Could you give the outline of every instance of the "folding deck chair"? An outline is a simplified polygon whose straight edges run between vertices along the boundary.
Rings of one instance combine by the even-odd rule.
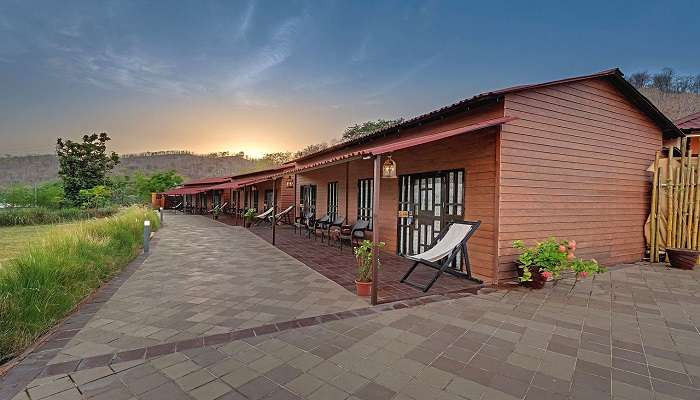
[[[257,225],[262,222],[269,222],[268,217],[271,216],[272,212],[273,212],[273,208],[271,207],[264,212],[254,217],[255,221],[255,225]]]
[[[280,221],[285,220],[285,222],[283,223],[290,224],[291,224],[289,217],[289,214],[294,207],[294,205],[290,205],[289,207],[279,213],[275,215],[272,219],[274,222],[272,223],[282,222]]]
[[[437,280],[443,272],[459,277],[463,277],[476,282],[481,283],[483,282],[471,276],[470,265],[467,248],[467,242],[480,225],[481,221],[455,221],[449,223],[440,233],[427,250],[420,254],[405,256],[415,262],[400,280],[401,283],[405,283],[421,290],[426,293]],[[419,264],[423,264],[438,271],[429,283],[424,286],[408,280],[408,278]],[[465,266],[465,273],[459,270],[455,270],[449,267],[460,253]]]

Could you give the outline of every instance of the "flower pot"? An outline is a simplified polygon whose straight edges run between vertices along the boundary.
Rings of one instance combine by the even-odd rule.
[[[690,270],[697,264],[700,251],[692,250],[688,249],[674,248],[667,248],[666,251],[670,265],[675,268]]]
[[[547,277],[546,279],[539,271],[531,271],[532,277],[532,281],[526,282],[524,282],[524,285],[532,289],[542,289],[547,281]]]
[[[365,297],[370,296],[371,292],[371,290],[372,282],[360,282],[356,280],[355,279],[356,287],[356,291],[358,296],[362,296]]]

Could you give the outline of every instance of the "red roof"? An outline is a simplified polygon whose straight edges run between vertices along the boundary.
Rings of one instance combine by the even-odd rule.
[[[355,159],[384,154],[416,146],[483,129],[500,125],[518,119],[515,117],[501,117],[433,134],[388,143],[355,151],[349,151],[343,154],[329,157],[297,169],[287,172],[290,173],[298,173],[331,165],[335,163],[346,162]]]
[[[677,126],[681,129],[686,130],[700,130],[700,112],[697,112],[674,121]]]
[[[293,161],[299,161],[315,157],[371,140],[400,130],[409,128],[438,119],[449,114],[466,111],[481,103],[495,100],[505,95],[528,90],[532,90],[555,85],[599,78],[604,78],[609,80],[631,101],[644,112],[661,128],[665,135],[676,137],[681,136],[682,132],[650,101],[625,79],[623,73],[616,68],[591,74],[541,83],[515,86],[493,91],[482,93],[472,97],[409,119],[397,124],[358,138],[337,144],[320,151],[300,157]]]
[[[217,184],[227,182],[231,180],[231,178],[229,177],[210,177],[206,178],[203,178],[191,180],[184,183],[184,186],[191,186],[211,184]]]
[[[163,194],[168,195],[176,196],[183,195],[189,195],[198,193],[202,192],[206,190],[206,187],[202,188],[202,187],[182,187],[178,188],[172,189],[163,193]]]

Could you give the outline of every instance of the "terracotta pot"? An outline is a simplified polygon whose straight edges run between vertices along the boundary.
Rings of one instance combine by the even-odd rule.
[[[523,286],[528,287],[532,289],[542,289],[547,281],[547,280],[538,270],[531,269],[532,280],[527,282],[523,282]],[[521,275],[523,270],[520,270]]]
[[[690,270],[697,264],[700,251],[692,250],[688,249],[674,248],[667,248],[666,251],[670,265],[675,268]]]
[[[355,279],[356,287],[356,291],[358,296],[361,296],[366,297],[371,295],[371,290],[372,282],[360,282],[356,280]]]

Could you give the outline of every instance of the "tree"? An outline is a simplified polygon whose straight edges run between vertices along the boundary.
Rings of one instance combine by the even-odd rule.
[[[674,73],[673,69],[667,67],[662,69],[662,71],[653,75],[652,80],[651,86],[658,89],[664,93],[668,93],[672,91],[673,87],[674,77]]]
[[[0,191],[0,202],[8,205],[12,207],[30,207],[34,202],[34,194],[32,189],[27,186],[21,185],[12,185]]]
[[[292,152],[276,152],[274,153],[268,153],[263,156],[262,160],[274,165],[280,165],[289,162],[292,158]]]
[[[110,204],[112,196],[111,192],[106,186],[102,185],[98,185],[88,189],[81,189],[79,192],[81,202],[81,206],[85,208],[94,208],[105,207]]]
[[[319,144],[314,144],[306,146],[306,147],[301,150],[297,151],[294,155],[294,158],[297,158],[305,156],[325,149],[328,147],[328,143],[317,143]]]
[[[368,121],[360,124],[356,124],[347,128],[343,134],[342,139],[343,141],[347,141],[367,135],[403,122],[403,118],[397,118],[399,119],[388,120],[378,119],[375,121]]]
[[[59,166],[59,175],[63,181],[66,199],[73,204],[81,204],[80,190],[89,189],[106,183],[106,176],[119,162],[119,157],[115,152],[107,153],[106,144],[110,139],[106,133],[86,135],[82,136],[82,143],[58,138],[56,149]]]
[[[639,88],[644,88],[649,86],[651,82],[651,74],[645,70],[641,72],[635,72],[629,76],[628,80],[634,87]]]
[[[132,181],[135,189],[135,193],[141,201],[146,202],[150,201],[151,193],[160,193],[179,185],[183,182],[183,177],[179,175],[173,170],[170,171],[158,172],[148,176],[138,172],[134,175]]]

